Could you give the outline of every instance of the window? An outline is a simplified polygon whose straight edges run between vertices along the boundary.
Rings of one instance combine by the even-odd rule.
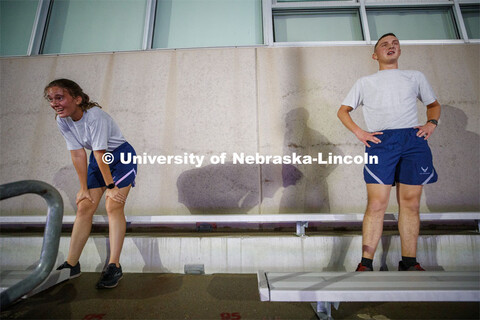
[[[480,6],[461,6],[461,10],[464,21],[465,26],[469,39],[480,39]]]
[[[55,0],[52,6],[42,53],[77,53],[111,51],[140,50],[142,46],[146,11],[146,0],[84,0],[80,1],[60,0]]]
[[[433,7],[431,8],[404,8],[372,9],[367,8],[368,25],[370,30],[370,35],[372,40],[378,40],[379,37],[386,33],[394,32],[400,40],[434,40],[459,39],[451,7],[445,7],[437,8]]]
[[[163,0],[157,2],[157,6],[153,42],[153,48],[174,48],[197,47],[228,46],[238,46],[263,44],[262,21],[262,0]]]
[[[0,21],[1,25],[0,32],[0,56],[27,55],[34,22],[38,4],[38,0],[0,0]]]
[[[373,44],[384,33],[393,32],[402,40],[413,40],[419,43],[456,43],[480,41],[480,4],[475,0],[251,0],[7,0],[0,0],[0,56],[147,50],[153,48],[177,48],[253,46],[258,45],[317,45],[323,42],[329,45],[351,43]]]
[[[280,3],[283,2],[303,2],[320,1],[344,1],[342,0],[278,0],[276,1]]]
[[[358,9],[326,9],[324,10],[312,9],[310,10],[280,10],[274,13],[274,32],[275,42],[290,42],[313,41],[344,41],[363,40],[362,31]]]

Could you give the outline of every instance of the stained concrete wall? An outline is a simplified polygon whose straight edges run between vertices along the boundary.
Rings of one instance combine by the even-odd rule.
[[[225,236],[177,236],[127,235],[122,251],[121,264],[124,272],[152,272],[183,273],[185,264],[203,264],[206,273],[255,273],[260,270],[272,272],[344,271],[353,271],[360,258],[362,240],[360,235],[310,235],[306,237],[297,237],[293,235],[278,234],[273,236],[251,235],[232,235]],[[480,271],[480,235],[471,232],[462,234],[420,235],[418,243],[417,259],[427,271]],[[12,237],[4,234],[0,243],[2,255],[1,269],[8,274],[8,270],[24,270],[36,263],[41,248],[43,237],[34,235],[21,237]],[[108,261],[109,242],[106,235],[96,235],[90,236],[81,257],[82,272],[101,272]],[[374,269],[386,268],[393,271],[397,270],[398,262],[401,258],[400,236],[391,234],[383,236],[376,251]],[[61,264],[66,258],[71,237],[61,237],[56,266]]]
[[[378,65],[370,58],[372,49],[368,46],[347,47],[198,49],[58,56],[45,56],[1,59],[0,158],[0,183],[27,179],[43,180],[57,187],[64,198],[66,214],[74,214],[75,197],[79,184],[64,141],[55,124],[54,114],[42,96],[44,86],[54,78],[66,77],[74,80],[114,118],[139,155],[176,155],[193,154],[206,157],[202,164],[139,165],[137,185],[129,195],[126,215],[243,213],[248,214],[296,212],[363,212],[366,196],[361,165],[344,165],[233,164],[233,154],[297,155],[363,155],[363,145],[341,125],[335,114],[339,105],[358,77],[376,72]],[[480,45],[427,46],[404,46],[400,63],[401,69],[417,69],[425,73],[444,108],[439,127],[430,141],[440,182],[425,187],[421,211],[480,211],[479,197],[480,73]],[[2,215],[45,214],[43,200],[32,194],[20,198],[1,201]],[[226,164],[210,164],[209,158],[226,153]],[[353,118],[363,126],[362,111],[354,111]],[[419,118],[425,122],[425,108],[419,103]],[[389,211],[397,210],[393,191]]]

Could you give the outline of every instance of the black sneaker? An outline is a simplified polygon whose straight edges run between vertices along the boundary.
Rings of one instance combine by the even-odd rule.
[[[424,271],[426,270],[422,268],[419,263],[418,263],[413,266],[408,267],[402,262],[404,261],[399,261],[398,271]]]
[[[96,287],[98,289],[109,288],[113,288],[117,286],[120,279],[121,280],[123,276],[122,270],[120,265],[118,268],[115,263],[110,263],[102,274],[101,278],[97,284]]]
[[[77,264],[74,266],[72,266],[66,261],[55,270],[61,270],[66,268],[70,269],[70,275],[69,279],[72,279],[80,276],[81,274],[80,264],[78,261]]]

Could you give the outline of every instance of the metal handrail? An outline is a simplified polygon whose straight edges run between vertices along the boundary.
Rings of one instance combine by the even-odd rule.
[[[9,305],[29,292],[39,285],[46,279],[53,269],[58,253],[64,208],[62,198],[59,192],[51,185],[41,181],[33,180],[24,180],[0,185],[0,200],[6,199],[17,196],[29,193],[34,193],[43,197],[46,201],[48,206],[48,210],[40,259],[32,273],[28,277],[5,290],[0,295],[0,307],[3,308]]]

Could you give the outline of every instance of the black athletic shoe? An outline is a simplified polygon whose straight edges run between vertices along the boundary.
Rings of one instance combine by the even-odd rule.
[[[356,270],[354,271],[358,272],[369,271],[373,271],[373,269],[365,266],[363,265],[361,264],[363,263],[359,263]]]
[[[121,280],[123,276],[122,270],[120,265],[118,268],[115,263],[112,263],[107,266],[106,270],[102,273],[101,279],[99,281],[96,286],[97,289],[109,288],[113,288],[117,286],[120,279]]]
[[[399,261],[398,271],[424,271],[426,270],[422,268],[419,263],[418,263],[413,266],[408,267],[402,262],[404,261]]]
[[[75,266],[72,266],[65,261],[62,265],[61,265],[55,270],[61,270],[66,268],[70,269],[70,275],[69,279],[72,279],[80,276],[81,274],[81,270],[79,261]]]

